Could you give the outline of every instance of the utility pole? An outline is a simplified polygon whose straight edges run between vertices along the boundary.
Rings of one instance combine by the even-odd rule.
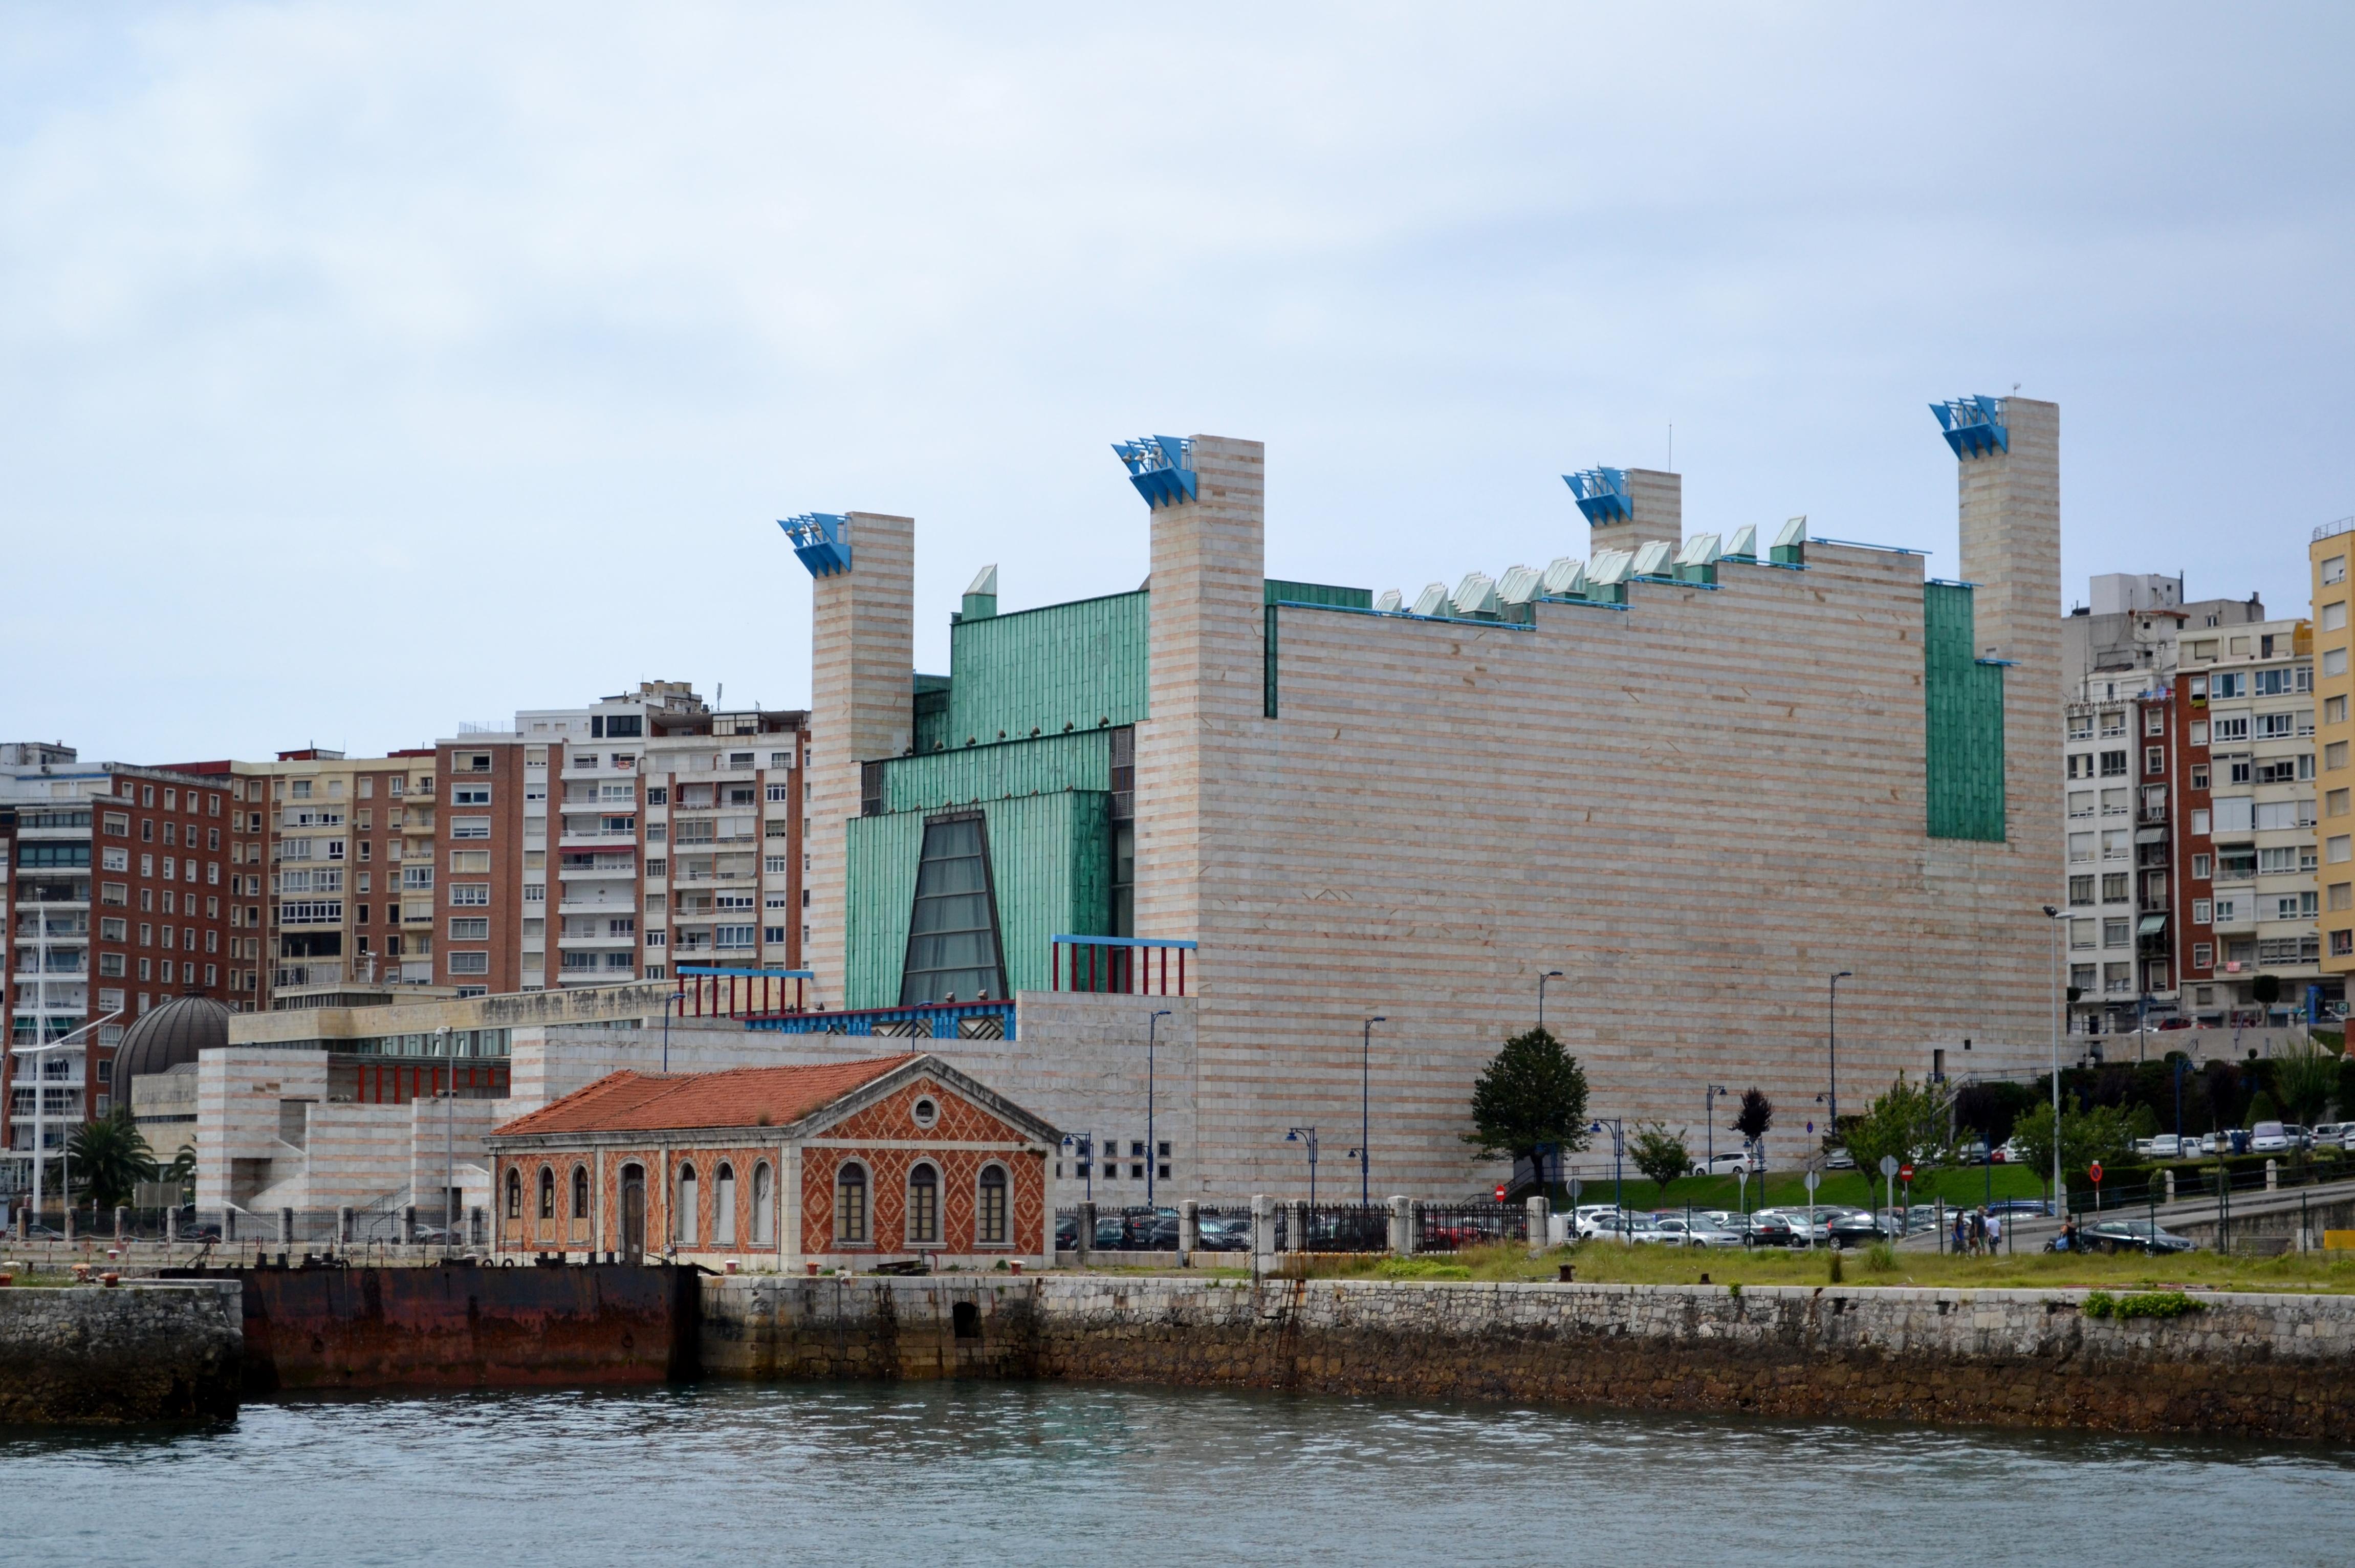
[[[1837,1083],[1837,987],[1840,979],[1853,976],[1853,971],[1840,971],[1831,975],[1829,981],[1828,1054],[1829,1080],[1829,1117],[1831,1136],[1838,1136]]]
[[[2061,1035],[2060,932],[2063,912],[2057,906],[2042,905],[2051,933],[2051,1019],[2052,1193],[2054,1217],[2065,1219],[2065,1189],[2062,1185],[2061,1089],[2059,1076],[2059,1057]]]
[[[1548,971],[1540,976],[1539,986],[1537,1024],[1541,1031],[1544,1028],[1544,1009],[1546,983],[1552,978],[1564,977],[1563,971]]]
[[[1371,1023],[1388,1021],[1386,1016],[1378,1015],[1366,1019],[1361,1033],[1361,1142],[1355,1153],[1360,1164],[1361,1186],[1361,1206],[1369,1204],[1369,1042]]]
[[[1158,1162],[1158,1145],[1156,1140],[1154,1114],[1155,1084],[1154,1070],[1155,1051],[1158,1018],[1173,1015],[1170,1009],[1159,1009],[1150,1014],[1148,1029],[1147,1154],[1146,1178],[1147,1185],[1147,1209],[1153,1209],[1155,1201],[1155,1181]]]
[[[445,1221],[443,1244],[446,1256],[452,1247],[457,1207],[454,1188],[454,1063],[450,1055],[452,1029],[446,1025],[436,1029],[437,1051],[449,1075],[445,1098],[445,1171],[444,1192]]]

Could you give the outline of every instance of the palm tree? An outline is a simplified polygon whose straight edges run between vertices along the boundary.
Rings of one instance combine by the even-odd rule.
[[[70,1136],[67,1152],[72,1176],[98,1211],[128,1203],[133,1196],[136,1183],[156,1179],[158,1166],[126,1107],[117,1109],[109,1116],[80,1125]]]

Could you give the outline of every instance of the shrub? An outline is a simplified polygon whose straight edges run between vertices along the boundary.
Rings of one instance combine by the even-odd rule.
[[[1828,1283],[1837,1284],[1841,1283],[1844,1278],[1841,1251],[1836,1248],[1828,1251],[1827,1254],[1828,1264]]]
[[[1865,1252],[1864,1263],[1869,1271],[1879,1273],[1893,1272],[1898,1267],[1898,1260],[1892,1245],[1885,1242],[1872,1243]]]
[[[1377,1277],[1402,1280],[1470,1280],[1472,1270],[1465,1264],[1417,1256],[1384,1258],[1376,1267]]]
[[[2123,1319],[2140,1317],[2174,1317],[2202,1310],[2201,1305],[2179,1290],[2135,1292],[2117,1296],[2104,1289],[2089,1292],[2083,1305],[2083,1313],[2088,1317]]]

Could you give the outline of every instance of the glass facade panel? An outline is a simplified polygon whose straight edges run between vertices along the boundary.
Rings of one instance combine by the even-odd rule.
[[[905,1006],[1005,995],[982,821],[976,816],[927,824],[918,873],[900,1004]]]

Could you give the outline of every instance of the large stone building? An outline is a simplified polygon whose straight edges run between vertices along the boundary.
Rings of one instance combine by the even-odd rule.
[[[954,620],[947,676],[912,671],[912,520],[873,514],[810,514],[786,526],[815,583],[810,967],[842,1018],[793,1028],[892,1032],[895,1009],[935,1038],[966,1029],[937,1005],[1018,996],[1006,1069],[986,1072],[1067,1128],[1106,1126],[1090,1093],[1134,1105],[1142,1083],[1043,1085],[1060,1041],[1084,1039],[1068,988],[1154,993],[1083,998],[1161,1052],[1154,1132],[1123,1109],[1115,1171],[1169,1182],[1161,1196],[1264,1189],[1298,1172],[1297,1125],[1369,1147],[1375,1190],[1450,1190],[1481,1168],[1461,1142],[1471,1083],[1501,1039],[1532,1021],[1541,981],[1559,971],[1546,1018],[1588,1066],[1596,1114],[1691,1124],[1710,1083],[1766,1089],[1792,1148],[1836,1093],[1851,1110],[1897,1072],[2028,1068],[2046,1056],[2053,956],[2042,908],[2062,898],[2058,409],[2021,399],[1966,399],[1936,410],[1959,464],[1962,582],[1930,581],[1915,549],[1806,539],[1804,526],[1686,534],[1678,475],[1600,468],[1571,478],[1593,536],[1589,555],[1404,595],[1265,578],[1263,447],[1226,437],[1155,438],[1119,449],[1148,508],[1152,576],[1140,591],[1004,614],[986,571]],[[1170,949],[1177,943],[1189,996],[1163,1001]],[[1834,976],[1840,976],[1837,1083],[1826,1038]]]

